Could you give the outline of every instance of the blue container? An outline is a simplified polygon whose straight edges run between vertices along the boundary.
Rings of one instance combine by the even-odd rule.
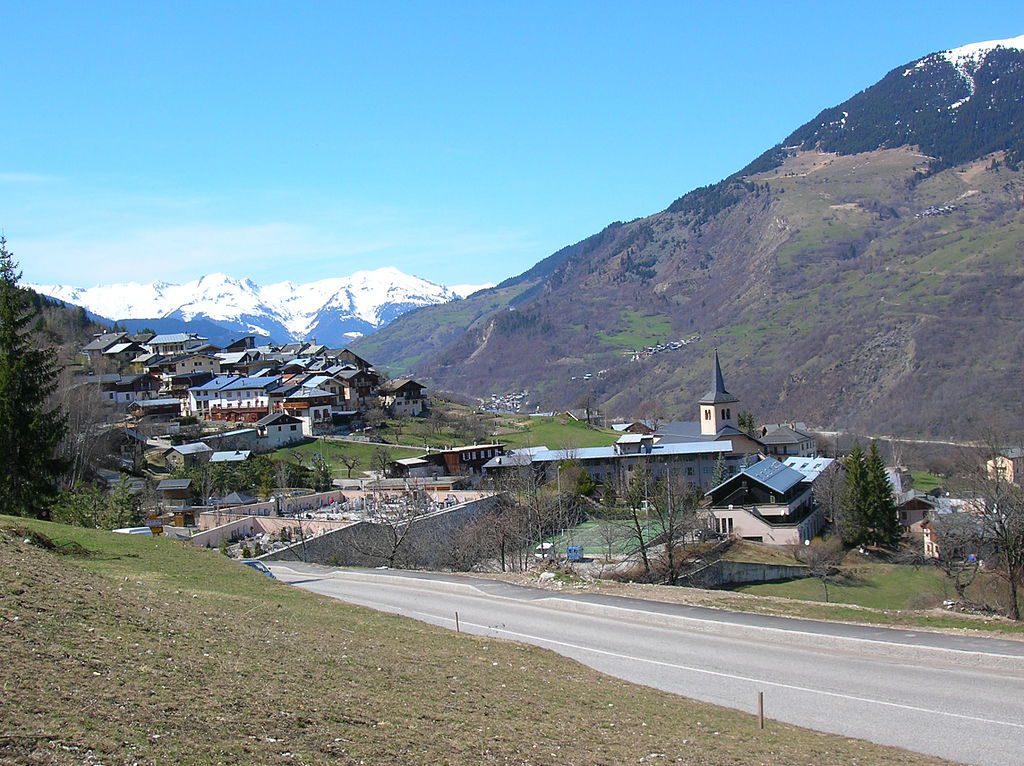
[[[583,557],[583,551],[582,546],[572,545],[574,546],[567,546],[567,560],[574,562],[582,561]]]

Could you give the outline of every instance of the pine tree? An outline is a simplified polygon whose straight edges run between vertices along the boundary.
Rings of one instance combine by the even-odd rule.
[[[840,503],[839,527],[844,544],[851,546],[870,544],[870,533],[865,504],[867,488],[865,457],[862,449],[856,441],[844,461],[846,475]]]
[[[865,462],[865,472],[866,488],[865,492],[866,520],[870,531],[868,540],[870,544],[887,547],[894,547],[898,544],[902,534],[891,484],[886,473],[885,466],[875,442],[872,442]]]
[[[711,481],[711,487],[717,487],[729,478],[729,472],[723,457],[719,455],[714,465]]]
[[[49,402],[57,387],[59,370],[53,350],[39,347],[33,333],[37,314],[27,293],[17,286],[21,277],[4,237],[0,236],[0,512],[48,519],[50,506],[57,496],[62,463],[55,453],[66,429],[66,417]]]

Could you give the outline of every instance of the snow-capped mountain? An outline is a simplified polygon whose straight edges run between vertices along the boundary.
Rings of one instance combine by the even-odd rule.
[[[226,335],[255,334],[276,340],[302,340],[314,338],[323,343],[338,344],[381,327],[407,311],[424,306],[456,300],[484,286],[465,285],[453,290],[389,267],[306,283],[284,282],[261,286],[248,279],[237,279],[217,272],[181,285],[163,282],[110,284],[87,288],[58,285],[30,285],[35,291],[83,308],[102,319],[164,331],[194,324],[201,332],[209,333],[211,326],[222,328]]]

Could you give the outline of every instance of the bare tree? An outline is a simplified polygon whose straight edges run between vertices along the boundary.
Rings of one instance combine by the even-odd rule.
[[[352,472],[360,465],[361,461],[360,457],[356,454],[348,455],[343,454],[338,458],[345,467],[347,472],[347,478],[352,479]]]
[[[391,450],[386,447],[379,446],[373,450],[371,457],[371,467],[382,478],[387,476],[389,471],[392,460],[392,455]]]
[[[90,468],[103,453],[103,441],[99,437],[102,432],[109,429],[113,414],[112,407],[104,402],[97,381],[77,382],[72,380],[70,372],[66,369],[61,372],[61,381],[56,393],[60,401],[60,409],[67,414],[67,429],[58,451],[67,467],[62,480],[63,489],[74,489],[87,477]]]
[[[699,488],[670,473],[664,479],[658,482],[655,488],[653,503],[648,506],[656,521],[658,532],[654,542],[658,544],[654,555],[657,571],[671,584],[675,584],[686,567],[693,562],[695,548],[693,544],[704,536],[700,534],[707,524],[705,515],[697,512],[704,493]]]
[[[931,533],[935,539],[941,555],[934,562],[954,587],[958,601],[967,602],[966,590],[975,580],[980,570],[980,562],[978,545],[982,537],[982,531],[978,519],[971,514],[961,513],[952,514],[934,514],[928,521]]]
[[[605,552],[605,562],[611,562],[614,551],[629,534],[622,520],[606,518],[603,518],[598,521],[598,534]]]
[[[845,553],[841,540],[837,537],[831,537],[824,540],[816,540],[804,545],[794,546],[794,557],[806,567],[810,575],[821,582],[824,590],[825,602],[829,602],[828,583],[834,582],[839,573],[839,565],[842,561]]]
[[[1005,581],[1008,589],[1007,614],[1014,620],[1021,620],[1019,591],[1024,575],[1024,488],[1010,482],[999,470],[989,473],[983,462],[972,469],[965,478],[963,486],[970,495],[968,512],[977,517],[979,537],[977,544],[978,548],[989,547],[993,552],[992,571]],[[992,456],[996,452],[990,449],[984,456]]]
[[[649,577],[652,570],[648,550],[650,543],[649,521],[650,493],[650,476],[645,464],[641,463],[636,465],[626,490],[626,503],[629,510],[629,523],[630,537],[636,545],[640,555],[645,575]]]

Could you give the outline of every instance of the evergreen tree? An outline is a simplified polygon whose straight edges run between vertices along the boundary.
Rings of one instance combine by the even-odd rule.
[[[839,528],[844,544],[852,546],[860,546],[870,543],[870,531],[866,513],[865,503],[867,488],[865,457],[860,444],[856,442],[844,461],[846,475],[840,503]]]
[[[39,347],[33,333],[37,313],[27,292],[18,287],[21,275],[6,244],[6,239],[0,236],[0,512],[48,519],[50,506],[56,498],[62,464],[56,453],[66,429],[65,415],[49,403],[57,387],[59,368],[52,349]]]
[[[865,516],[870,531],[868,540],[870,544],[887,547],[896,547],[903,533],[898,520],[896,506],[891,484],[886,473],[885,465],[874,440],[870,446],[865,462]]]
[[[711,481],[711,487],[716,487],[723,483],[729,476],[729,472],[723,457],[720,454],[714,465]]]

